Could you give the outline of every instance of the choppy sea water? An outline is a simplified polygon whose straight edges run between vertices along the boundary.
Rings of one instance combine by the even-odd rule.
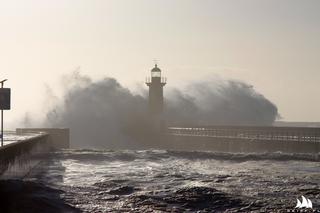
[[[58,196],[66,206],[59,204],[59,211],[64,212],[124,212],[282,212],[286,212],[295,208],[298,199],[303,195],[312,201],[314,209],[320,209],[320,161],[313,155],[287,155],[279,153],[269,154],[241,154],[202,152],[188,152],[159,150],[123,151],[71,150],[65,150],[59,152],[51,153],[48,160],[43,161],[34,168],[24,179],[28,184],[41,183],[41,192],[49,191]],[[54,192],[49,190],[59,190]]]

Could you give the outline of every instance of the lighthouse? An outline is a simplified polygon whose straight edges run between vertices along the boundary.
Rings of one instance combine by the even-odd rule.
[[[160,130],[164,125],[163,110],[164,112],[164,105],[163,88],[166,84],[166,78],[161,76],[161,70],[155,63],[155,67],[151,70],[151,77],[147,77],[146,82],[146,84],[149,88],[149,115],[153,123],[153,125],[156,129]]]

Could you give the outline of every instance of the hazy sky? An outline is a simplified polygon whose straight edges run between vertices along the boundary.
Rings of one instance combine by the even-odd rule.
[[[0,78],[8,78],[7,86],[12,88],[12,110],[6,113],[7,119],[13,121],[28,111],[37,111],[41,114],[46,105],[44,96],[45,84],[51,85],[54,90],[61,88],[59,82],[63,74],[70,73],[80,65],[82,72],[96,79],[106,76],[116,77],[125,86],[132,86],[143,82],[153,65],[153,60],[157,59],[168,80],[169,85],[178,87],[185,81],[212,75],[242,80],[252,85],[261,93],[277,105],[284,120],[299,121],[320,121],[320,96],[319,92],[320,70],[320,1],[314,0],[138,0],[0,0]]]

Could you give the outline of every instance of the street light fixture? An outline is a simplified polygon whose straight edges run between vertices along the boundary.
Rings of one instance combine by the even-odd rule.
[[[9,79],[5,79],[1,81],[0,80],[1,86],[1,88],[3,88],[4,82],[8,80]]]

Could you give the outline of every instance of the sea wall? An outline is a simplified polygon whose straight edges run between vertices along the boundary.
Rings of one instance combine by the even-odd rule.
[[[65,128],[19,128],[17,129],[16,130],[17,134],[36,133],[46,133],[49,135],[47,141],[48,139],[48,142],[53,149],[63,149],[70,148],[70,133],[69,129]]]
[[[36,136],[17,142],[0,147],[0,174],[3,175],[6,171],[11,170],[14,172],[15,168],[12,167],[25,167],[28,162],[29,155],[36,152],[38,153],[48,149],[48,144],[47,142],[48,138],[48,134],[43,134]]]
[[[223,138],[219,138],[204,136],[195,136],[189,135],[185,136],[181,135],[167,135],[163,138],[164,146],[168,149],[182,150],[191,151],[206,151],[229,152],[249,152],[259,153],[272,152],[295,153],[309,153],[316,154],[320,153],[320,143],[318,142],[289,141],[253,140],[245,139]]]
[[[17,178],[21,178],[29,172],[31,168],[32,168],[42,160],[48,157],[48,152],[56,149],[69,148],[69,137],[69,129],[57,129],[39,128],[35,128],[23,129],[21,128],[16,130],[17,138],[27,138],[25,139],[20,139],[16,141],[6,145],[0,148],[0,179]]]

